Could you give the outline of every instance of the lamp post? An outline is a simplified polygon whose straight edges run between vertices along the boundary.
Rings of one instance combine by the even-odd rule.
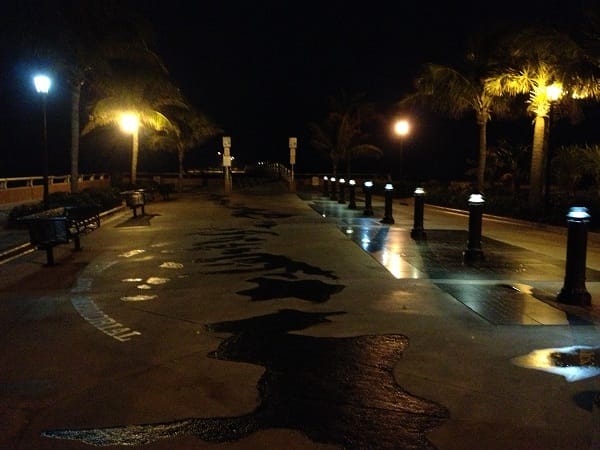
[[[126,112],[121,115],[120,121],[120,125],[123,131],[132,135],[132,148],[131,165],[130,182],[132,186],[135,186],[137,179],[137,167],[139,148],[139,117],[136,113],[130,112]]]
[[[405,119],[401,119],[395,122],[394,128],[394,132],[399,136],[400,142],[400,158],[399,178],[401,178],[402,165],[403,147],[403,142],[405,137],[409,134],[410,130],[410,123]]]
[[[296,191],[295,187],[294,172],[294,166],[296,163],[297,137],[289,137],[290,160],[291,172],[290,189],[291,193]]]
[[[42,156],[43,166],[43,203],[44,209],[49,209],[49,197],[48,174],[48,163],[49,159],[48,154],[47,131],[47,115],[46,110],[47,96],[51,86],[51,79],[45,75],[37,75],[33,78],[36,91],[42,95],[43,111],[43,152]]]
[[[222,141],[223,146],[224,150],[223,155],[224,182],[224,191],[227,193],[231,192],[232,188],[231,167],[231,157],[230,153],[231,145],[231,136],[223,136]]]

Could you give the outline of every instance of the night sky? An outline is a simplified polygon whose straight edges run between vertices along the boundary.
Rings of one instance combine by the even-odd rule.
[[[166,64],[174,81],[195,106],[212,118],[232,139],[232,154],[241,161],[250,163],[260,159],[288,163],[288,136],[297,136],[299,140],[297,167],[299,171],[324,171],[330,167],[326,160],[318,159],[309,144],[306,128],[308,122],[321,120],[327,110],[328,97],[343,89],[348,93],[363,93],[375,103],[383,119],[372,140],[386,152],[383,160],[365,162],[362,168],[379,171],[395,163],[399,145],[390,132],[396,102],[412,89],[412,81],[424,62],[452,65],[464,56],[469,36],[476,32],[509,23],[563,23],[576,21],[584,1],[571,1],[567,12],[562,1],[505,2],[492,4],[485,2],[404,2],[374,1],[366,2],[320,1],[291,2],[270,0],[253,2],[208,1],[134,2],[136,8],[151,24],[155,32],[154,48]],[[15,61],[4,58],[0,82],[2,148],[0,176],[40,173],[35,164],[41,140],[41,108],[27,69]],[[475,158],[477,146],[477,129],[473,120],[450,121],[428,113],[413,112],[414,130],[405,141],[403,162],[416,170],[442,176],[452,172],[462,176],[465,158]],[[58,79],[48,99],[48,129],[52,173],[68,173],[69,123],[69,101],[67,86]],[[204,164],[220,149],[220,138],[204,145],[203,156],[190,156],[187,166]],[[514,132],[530,137],[530,119],[514,124]],[[490,126],[490,140],[511,128],[501,123],[496,130]],[[82,155],[82,171],[95,170],[86,166],[90,159]],[[82,143],[82,151],[93,151],[88,143]],[[123,151],[127,153],[128,141],[122,136]],[[140,169],[144,170],[145,159],[141,154]],[[115,164],[128,160],[115,158]]]

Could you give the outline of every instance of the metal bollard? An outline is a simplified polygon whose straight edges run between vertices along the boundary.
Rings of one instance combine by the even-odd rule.
[[[385,188],[385,210],[383,219],[381,219],[381,223],[391,224],[395,223],[392,213],[393,191],[393,185],[390,183],[386,183]]]
[[[365,195],[365,208],[363,214],[365,216],[373,216],[374,214],[372,207],[372,195],[373,181],[368,180],[363,183],[363,191]]]
[[[336,201],[337,201],[337,186],[336,179],[335,177],[331,177],[330,180],[331,184],[330,188],[331,192],[330,199]]]
[[[586,207],[571,207],[567,215],[568,232],[565,277],[563,287],[557,296],[557,300],[562,303],[584,306],[591,306],[591,296],[585,287],[586,271],[587,225],[591,216],[590,216]]]
[[[350,179],[348,183],[349,185],[349,200],[348,209],[356,209],[355,192],[355,185],[356,183],[354,179]]]
[[[325,197],[329,197],[329,180],[328,176],[324,176],[323,179],[323,196]]]
[[[340,178],[339,181],[339,188],[338,203],[343,204],[345,203],[345,184],[346,182],[344,178]]]
[[[480,261],[484,259],[484,256],[481,247],[482,225],[483,206],[485,201],[480,193],[470,194],[469,201],[469,232],[467,248],[463,253],[463,261],[468,264]]]
[[[424,218],[424,198],[425,192],[423,188],[417,187],[414,192],[414,221],[413,228],[411,231],[411,237],[416,240],[426,238],[426,233],[425,233],[423,224]]]

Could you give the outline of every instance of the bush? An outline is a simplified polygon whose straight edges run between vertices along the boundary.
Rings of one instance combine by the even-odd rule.
[[[54,208],[66,206],[96,206],[102,211],[107,211],[122,204],[122,200],[118,189],[114,188],[89,188],[77,193],[57,192],[49,195],[49,208]],[[43,201],[38,203],[24,204],[13,207],[8,215],[7,228],[16,228],[20,226],[17,220],[21,217],[37,213],[44,211]]]

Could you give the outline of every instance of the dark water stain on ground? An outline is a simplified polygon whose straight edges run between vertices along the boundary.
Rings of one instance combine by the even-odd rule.
[[[284,280],[262,277],[257,277],[246,281],[257,283],[257,287],[236,292],[241,295],[246,295],[251,297],[253,301],[261,301],[288,298],[296,298],[317,303],[322,303],[328,301],[332,295],[339,293],[344,289],[343,285],[325,283],[319,280],[300,280],[296,281]]]
[[[277,313],[241,320],[209,324],[207,331],[231,334],[210,356],[220,360],[241,362],[265,366],[265,371],[257,386],[261,400],[259,406],[249,414],[233,417],[193,418],[169,423],[82,430],[57,430],[44,433],[47,437],[81,440],[94,445],[138,445],[173,436],[193,435],[205,441],[220,442],[239,440],[258,430],[273,428],[297,429],[316,442],[335,444],[347,449],[425,449],[434,448],[425,437],[426,432],[442,424],[448,417],[448,410],[434,403],[411,395],[396,384],[391,371],[408,345],[408,339],[401,335],[363,336],[339,338],[321,338],[288,333],[330,321],[328,317],[342,312],[310,313],[293,310],[282,310]]]

